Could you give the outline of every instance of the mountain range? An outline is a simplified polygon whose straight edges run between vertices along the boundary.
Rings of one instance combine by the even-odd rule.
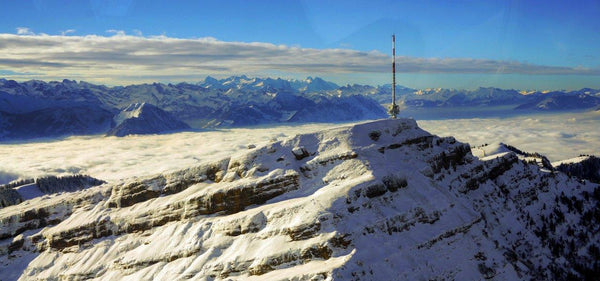
[[[485,146],[478,150],[485,155],[475,158],[469,145],[457,141],[452,137],[439,137],[422,130],[413,119],[386,119],[296,136],[215,161],[177,171],[115,183],[87,187],[83,190],[23,197],[31,199],[0,209],[0,274],[3,280],[61,279],[70,280],[474,280],[596,280],[600,273],[600,185],[575,176],[587,174],[587,166],[571,166],[566,174],[523,158],[544,159],[503,144]]]
[[[102,134],[114,130],[117,123],[110,121],[132,106],[143,104],[154,106],[156,111],[164,111],[161,116],[169,114],[174,118],[160,118],[140,123],[150,127],[136,130],[137,133],[159,133],[172,130],[168,128],[182,129],[181,121],[194,128],[234,127],[286,122],[336,122],[383,118],[387,116],[385,108],[390,101],[391,86],[348,85],[340,86],[317,77],[309,77],[303,80],[291,80],[267,78],[250,78],[246,76],[234,76],[222,79],[208,78],[198,83],[162,84],[158,83],[111,87],[69,80],[47,82],[34,80],[23,82],[0,79],[0,139],[16,139],[85,134]],[[462,111],[466,107],[491,108],[501,106],[508,108],[512,114],[535,111],[580,110],[600,108],[600,90],[582,89],[577,91],[523,92],[493,88],[481,88],[474,90],[434,89],[418,90],[397,86],[397,101],[406,109],[426,112],[434,108],[455,109]]]

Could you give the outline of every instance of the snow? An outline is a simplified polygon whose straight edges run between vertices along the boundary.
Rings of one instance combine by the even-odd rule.
[[[552,166],[555,167],[557,167],[561,165],[562,164],[572,164],[581,162],[591,157],[587,156],[580,156],[555,162],[552,162]]]
[[[138,118],[142,111],[143,106],[144,107],[145,103],[133,103],[125,108],[118,114],[113,118],[115,124],[120,124],[127,119],[134,118]]]
[[[32,184],[28,184],[17,187],[15,189],[19,194],[22,198],[24,200],[28,200],[32,199],[36,197],[40,197],[44,195],[38,187],[36,183],[30,183]]]
[[[495,156],[499,156],[496,154],[502,154],[506,153],[511,152],[510,150],[505,147],[502,143],[495,143],[485,146],[472,148],[472,154],[477,157],[482,158]]]
[[[110,201],[120,196],[124,187],[138,183],[146,190],[161,191],[165,185],[158,178],[130,178],[76,192],[37,198],[0,210],[4,230],[20,227],[21,219],[11,219],[33,208],[50,209],[58,224],[28,231],[10,239],[27,241],[22,249],[0,257],[0,275],[14,277],[48,279],[94,278],[98,280],[320,280],[423,280],[437,279],[480,280],[486,271],[496,280],[512,280],[536,276],[527,268],[514,264],[504,256],[507,250],[527,252],[529,256],[516,255],[519,261],[534,263],[534,271],[549,258],[549,249],[541,247],[539,240],[520,218],[525,215],[547,214],[561,205],[550,206],[548,211],[542,211],[542,204],[558,204],[554,197],[560,190],[581,197],[577,192],[592,189],[592,185],[579,183],[559,174],[551,178],[534,166],[521,162],[511,153],[483,162],[466,153],[456,166],[434,170],[441,155],[457,155],[466,146],[450,138],[437,138],[419,128],[412,118],[359,123],[352,126],[331,125],[317,132],[287,137],[277,142],[269,142],[270,138],[304,130],[315,130],[314,126],[268,129],[229,130],[219,137],[201,140],[206,144],[230,137],[230,142],[218,142],[227,158],[219,163],[214,180],[202,179],[179,192],[138,200],[131,205],[122,207],[111,206]],[[267,183],[284,178],[295,178],[294,183],[283,186],[286,191],[265,201],[244,206],[241,210],[227,209],[216,213],[196,214],[195,210],[207,208],[229,199],[233,205],[243,200],[214,197],[246,186],[250,192],[256,192]],[[84,238],[65,248],[51,247],[31,254],[36,245],[29,239],[38,233],[42,242]],[[183,182],[186,175],[200,176],[197,168],[161,176],[169,183]],[[204,133],[176,134],[157,142],[144,145],[162,147],[175,139],[188,140]],[[406,180],[406,185],[391,189],[384,180],[389,177]],[[494,180],[485,174],[506,163],[512,163]],[[475,188],[465,188],[467,180],[484,177]],[[215,152],[205,156],[203,163],[220,158],[220,154]],[[251,131],[255,134],[252,142],[241,136]],[[130,231],[128,227],[147,224],[152,226]],[[103,227],[112,230],[111,234],[96,234]],[[576,222],[575,216],[564,209],[569,221]],[[184,150],[181,142],[177,142],[173,151]],[[266,189],[258,195],[269,196],[273,189]],[[247,143],[258,143],[256,148],[248,150]],[[10,267],[11,263],[27,265],[16,269]],[[553,235],[559,235],[567,227],[561,226]],[[502,185],[508,185],[506,194],[499,192]],[[142,144],[144,138],[130,137]],[[191,148],[200,156],[204,150]],[[531,191],[536,199],[528,203]],[[545,179],[547,184],[546,190],[540,185]],[[3,243],[0,253],[9,246]],[[227,145],[235,147],[233,155]],[[384,188],[380,193],[369,191]],[[136,166],[138,176],[143,170]],[[121,177],[129,172],[119,171]]]
[[[133,134],[153,134],[178,131],[190,129],[188,125],[169,113],[153,105],[144,103],[137,103],[129,106],[120,112],[114,119],[115,126],[109,130],[106,135],[123,136]]]

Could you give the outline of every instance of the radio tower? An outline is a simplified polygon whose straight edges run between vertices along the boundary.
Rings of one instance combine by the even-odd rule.
[[[393,59],[392,64],[392,104],[389,109],[389,113],[393,119],[396,119],[397,115],[399,112],[399,108],[396,104],[396,93],[395,68],[395,34],[393,34],[392,37],[392,55]]]

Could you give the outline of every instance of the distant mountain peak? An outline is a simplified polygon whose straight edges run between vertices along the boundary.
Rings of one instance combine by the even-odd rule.
[[[144,102],[139,103],[134,103],[126,107],[118,114],[113,118],[115,125],[107,134],[113,136],[123,136],[133,134],[154,134],[179,130],[189,129],[189,126],[169,113],[151,104]]]

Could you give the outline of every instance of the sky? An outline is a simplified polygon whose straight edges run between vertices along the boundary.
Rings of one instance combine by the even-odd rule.
[[[46,80],[74,79],[110,85],[122,85],[146,82],[197,82],[207,76],[222,77],[245,74],[249,76],[295,78],[319,76],[342,85],[355,83],[377,85],[391,83],[391,34],[396,34],[397,82],[404,86],[416,88],[475,88],[479,86],[536,90],[600,88],[600,2],[596,0],[560,1],[523,1],[513,0],[469,1],[397,1],[389,0],[355,1],[304,0],[300,1],[232,1],[78,0],[47,1],[35,0],[11,1],[2,0],[0,12],[0,77],[19,80],[41,79]]]

